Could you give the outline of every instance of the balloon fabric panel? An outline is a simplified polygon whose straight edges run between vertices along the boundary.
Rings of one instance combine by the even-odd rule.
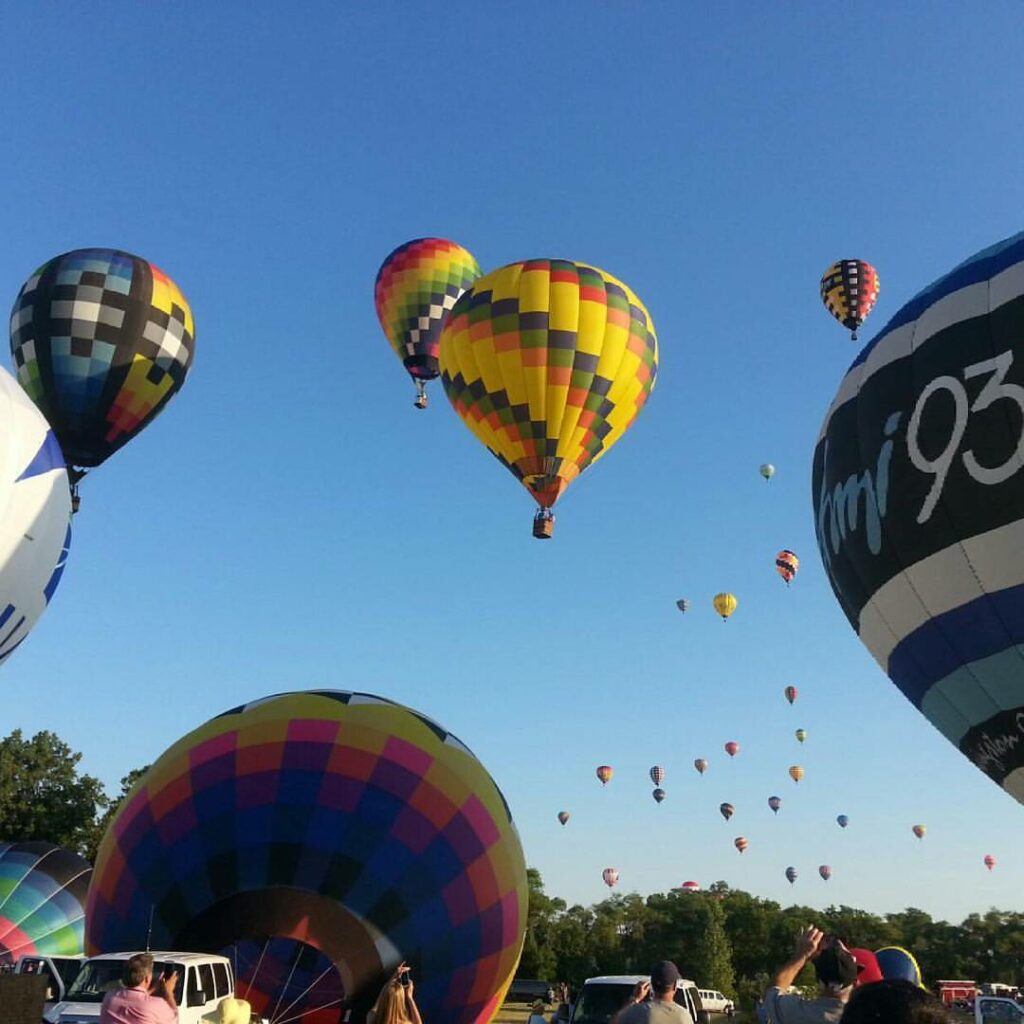
[[[183,383],[193,358],[195,333],[191,309],[174,282],[155,266],[125,252],[106,249],[85,249],[69,252],[46,263],[25,283],[15,302],[11,319],[11,347],[19,382],[47,418],[56,433],[69,465],[96,467],[153,420]]]
[[[483,767],[463,744],[425,716],[373,695],[321,691],[279,695],[236,708],[206,723],[165,752],[128,797],[104,838],[89,899],[87,942],[90,949],[128,948],[145,940],[152,909],[152,943],[172,947],[186,941],[213,952],[243,940],[277,938],[303,941],[334,962],[351,993],[381,982],[381,949],[395,948],[417,971],[417,996],[424,1014],[457,1022],[486,1021],[485,1009],[513,978],[525,929],[527,892],[524,856],[505,800]]]
[[[828,310],[837,320],[854,333],[852,338],[856,339],[856,331],[871,310],[877,299],[879,288],[877,272],[871,265],[862,260],[849,259],[836,262],[823,275],[820,286],[822,300]]]
[[[442,381],[452,405],[479,440],[523,483],[542,507],[551,507],[568,485],[625,433],[653,389],[657,370],[657,342],[650,316],[634,293],[611,275],[587,265],[558,260],[534,260],[512,264],[480,278],[458,301],[442,331],[440,359]]]

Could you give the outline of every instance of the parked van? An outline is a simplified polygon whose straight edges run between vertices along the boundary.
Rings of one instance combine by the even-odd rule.
[[[65,957],[55,956],[22,955],[15,966],[15,973],[45,976],[47,983],[44,1010],[48,1010],[65,998],[66,991],[77,975],[85,958],[84,956]]]
[[[601,976],[586,980],[573,1006],[569,1020],[570,1024],[607,1024],[615,1013],[624,1006],[631,996],[637,983],[650,980],[649,975],[625,975],[621,976]],[[698,990],[694,982],[681,978],[677,983],[675,1002],[688,1010],[693,1020],[699,1024],[708,1024],[711,1015],[703,1008]]]
[[[178,978],[175,994],[178,1005],[178,1024],[201,1024],[202,1018],[215,1010],[223,998],[234,994],[234,980],[231,962],[228,958],[216,955],[178,952],[151,952],[154,959],[154,977],[168,974],[177,969]],[[107,992],[121,988],[125,962],[137,952],[122,952],[97,956],[85,960],[76,978],[68,988],[64,1000],[54,1005],[43,1017],[47,1024],[97,1024],[102,1001]]]
[[[734,1012],[734,1003],[718,990],[705,990],[698,990],[704,1009],[712,1013],[721,1013],[731,1016]]]

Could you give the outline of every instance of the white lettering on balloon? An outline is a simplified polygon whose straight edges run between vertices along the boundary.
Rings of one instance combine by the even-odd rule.
[[[985,733],[975,745],[971,758],[980,769],[991,775],[994,771],[1003,778],[1009,772],[1003,758],[1013,753],[1024,737],[1024,712],[1018,711],[1015,718],[1016,732],[1005,733],[992,737]]]

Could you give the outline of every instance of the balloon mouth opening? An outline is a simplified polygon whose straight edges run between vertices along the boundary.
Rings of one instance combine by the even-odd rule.
[[[420,354],[414,354],[403,359],[403,365],[416,382],[434,380],[440,375],[438,355]]]

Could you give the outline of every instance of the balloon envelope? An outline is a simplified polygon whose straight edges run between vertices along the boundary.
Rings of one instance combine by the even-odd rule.
[[[795,738],[801,743],[805,742],[807,735],[807,730],[800,728],[795,731]]]
[[[619,877],[619,872],[613,868],[606,868],[602,873],[602,878],[604,882],[609,888],[613,887],[617,884]]]
[[[596,770],[596,776],[604,786],[614,776],[614,771],[612,767],[607,765],[601,765]]]
[[[723,620],[728,619],[735,611],[738,605],[738,600],[733,594],[724,592],[716,595],[713,599],[713,606]]]
[[[795,783],[798,783],[803,778],[805,773],[803,767],[796,765],[789,767],[788,773]]]
[[[848,816],[844,814],[837,815],[837,822],[841,827],[845,829],[849,822]]]
[[[567,823],[571,816],[569,812],[565,811],[560,811],[557,816],[559,821],[563,826]]]
[[[94,248],[70,251],[47,262],[26,281],[13,305],[10,340],[18,380],[52,426],[69,465],[96,467],[150,424],[182,386],[193,361],[195,332],[191,309],[176,284],[152,263],[120,250]]]
[[[794,686],[787,686],[784,691],[784,695],[789,704],[793,704],[797,698],[798,694],[798,689]]]
[[[828,865],[821,865],[818,870],[820,875],[823,880],[828,881],[832,873],[832,868]]]
[[[708,766],[708,761],[703,758],[697,758],[694,762],[695,769],[701,774],[705,772]]]
[[[652,793],[653,799],[659,804],[665,799],[666,795],[665,791],[660,787],[654,789]]]
[[[739,742],[730,741],[724,744],[725,751],[732,757],[736,755],[740,748]]]
[[[737,837],[734,841],[734,845],[738,851],[742,854],[749,844],[747,839],[744,837]]]
[[[125,800],[105,835],[88,895],[86,944],[88,951],[155,948],[219,950],[249,940],[281,939],[306,942],[333,964],[343,964],[346,996],[358,996],[375,987],[391,960],[388,950],[403,950],[417,972],[416,998],[426,1019],[472,1022],[490,1019],[514,973],[524,935],[528,895],[524,855],[505,800],[484,767],[459,740],[421,713],[372,695],[332,691],[280,694],[231,709],[190,733],[158,758]]]
[[[782,802],[780,797],[776,796],[770,796],[768,799],[769,806],[772,811],[777,814]]]
[[[663,767],[659,765],[655,765],[650,768],[649,773],[651,779],[655,786],[660,786],[665,777],[665,771]]]
[[[830,583],[851,625],[896,686],[966,757],[1019,800],[1024,802],[1024,747],[1017,724],[1024,709],[1024,676],[1019,669],[1024,630],[1024,563],[1019,556],[1024,530],[1024,248],[1022,233],[972,257],[910,300],[860,353],[842,381],[823,424],[814,455],[812,491],[818,545]]]
[[[778,552],[776,556],[775,564],[777,572],[787,585],[790,583],[797,573],[799,568],[799,560],[795,553],[787,549]]]
[[[786,868],[785,875],[789,882],[793,884],[798,876],[798,873],[794,867],[791,866]]]
[[[734,807],[729,803],[722,803],[720,806],[720,812],[724,819],[728,821],[734,815]]]
[[[57,956],[74,956],[83,954],[85,906],[92,868],[79,854],[44,842],[0,842],[0,967],[11,966],[23,955]]]
[[[759,471],[761,476],[768,480],[769,480],[775,475],[775,467],[769,463],[765,463],[760,466]]]
[[[913,835],[922,840],[927,831],[926,826],[922,825],[914,825],[912,828]]]
[[[845,259],[836,262],[825,271],[820,282],[821,297],[826,308],[835,318],[852,332],[852,341],[857,339],[856,331],[870,312],[877,300],[879,285],[877,272],[869,263],[856,259]]]
[[[690,608],[690,603],[687,599],[683,598],[677,600],[676,605],[679,611],[685,613]]]
[[[984,863],[987,868],[991,871],[997,862],[995,857],[991,855],[986,855],[984,858]]]
[[[0,449],[0,664],[24,641],[31,629],[48,606],[63,575],[71,544],[69,483],[58,441],[42,415],[7,372],[0,368],[0,419],[4,441]]]
[[[901,947],[889,946],[874,951],[882,976],[887,980],[903,980],[923,988],[922,978],[920,968],[914,956],[907,950]]]
[[[696,892],[700,890],[700,885],[695,881],[689,880],[683,882],[679,889],[685,892]]]
[[[484,445],[524,485],[542,508],[550,508],[576,477],[608,451],[629,428],[654,388],[658,364],[658,345],[651,317],[638,297],[624,284],[598,268],[565,260],[539,259],[513,263],[479,278],[456,304],[442,330],[440,350],[441,377],[447,396],[463,422]]]

